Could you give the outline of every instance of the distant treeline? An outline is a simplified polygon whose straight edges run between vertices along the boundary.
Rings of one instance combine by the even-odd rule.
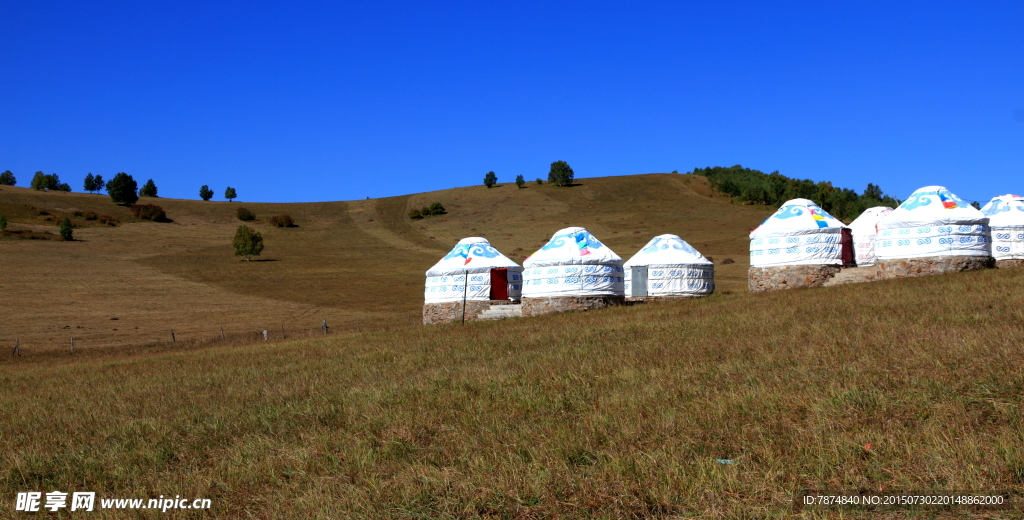
[[[787,177],[776,171],[769,174],[737,165],[729,168],[720,167],[696,168],[689,173],[706,177],[714,189],[737,198],[739,201],[750,202],[778,207],[787,200],[798,198],[810,199],[835,217],[848,222],[854,219],[868,208],[878,206],[898,207],[900,201],[884,194],[879,186],[869,183],[862,194],[858,194],[852,189],[835,187],[829,182],[814,182],[810,180],[801,180]]]

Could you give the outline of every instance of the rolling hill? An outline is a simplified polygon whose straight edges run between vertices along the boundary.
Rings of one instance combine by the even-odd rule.
[[[464,236],[482,236],[519,263],[548,240],[554,231],[572,224],[586,227],[625,259],[658,233],[677,233],[715,261],[718,291],[746,291],[747,233],[771,212],[767,207],[739,205],[709,189],[706,178],[680,174],[651,174],[585,179],[571,189],[531,183],[521,190],[513,184],[465,187],[397,197],[340,202],[276,204],[143,198],[140,202],[161,204],[173,223],[156,223],[132,218],[126,209],[112,204],[106,195],[40,192],[16,187],[0,187],[0,214],[8,215],[11,230],[56,232],[57,219],[68,215],[77,225],[75,242],[11,239],[0,242],[0,253],[8,275],[0,283],[0,293],[15,314],[0,327],[0,346],[12,347],[16,337],[27,351],[68,348],[74,336],[78,349],[172,341],[198,341],[218,339],[223,326],[227,336],[249,337],[264,329],[288,336],[314,334],[324,319],[334,331],[373,330],[417,325],[422,303],[423,273]],[[238,206],[253,210],[259,219],[253,226],[264,234],[266,247],[258,262],[240,262],[230,249]],[[441,201],[449,213],[416,221],[406,218],[409,210]],[[76,210],[110,214],[122,222],[114,228],[73,216]],[[265,222],[270,215],[289,213],[298,225],[294,228],[274,228]]]

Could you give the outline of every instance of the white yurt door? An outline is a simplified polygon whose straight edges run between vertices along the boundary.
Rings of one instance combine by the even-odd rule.
[[[631,274],[630,297],[644,297],[648,295],[648,266],[631,266]]]

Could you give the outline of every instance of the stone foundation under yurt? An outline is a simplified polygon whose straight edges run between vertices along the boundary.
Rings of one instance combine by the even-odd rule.
[[[836,265],[783,265],[785,266],[761,267],[751,267],[748,271],[748,289],[753,292],[816,287],[822,286],[840,272],[842,266]]]
[[[989,268],[995,265],[994,259],[989,256],[934,256],[930,257],[895,259],[878,259],[877,264],[882,278],[888,279],[937,275]]]
[[[575,311],[591,310],[625,304],[625,297],[618,295],[596,295],[592,296],[562,296],[554,297],[522,298],[522,316],[527,317]]]
[[[1011,268],[1024,267],[1024,259],[1010,259],[1006,260],[996,260],[995,268]]]
[[[462,311],[463,301],[458,301],[454,302],[444,302],[423,304],[423,325],[429,325],[454,322],[461,322],[463,316]],[[512,303],[507,300],[494,300],[490,301],[466,301],[465,321],[477,321],[479,315],[493,305],[504,305]]]

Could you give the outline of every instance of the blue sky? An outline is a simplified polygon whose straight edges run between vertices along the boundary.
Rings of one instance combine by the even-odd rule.
[[[501,182],[544,177],[553,160],[567,160],[580,177],[691,170],[695,166],[740,165],[862,190],[871,181],[901,200],[920,185],[943,184],[968,201],[1024,190],[1024,2],[805,2],[537,2],[163,2],[49,2],[6,0],[0,6],[0,170],[11,169],[25,186],[35,170],[58,174],[78,192],[88,171],[109,177],[124,170],[141,182],[153,177],[164,197],[198,198],[199,185],[210,184],[219,199],[228,185],[247,201],[315,201],[387,196],[481,183],[485,172],[495,170]]]

